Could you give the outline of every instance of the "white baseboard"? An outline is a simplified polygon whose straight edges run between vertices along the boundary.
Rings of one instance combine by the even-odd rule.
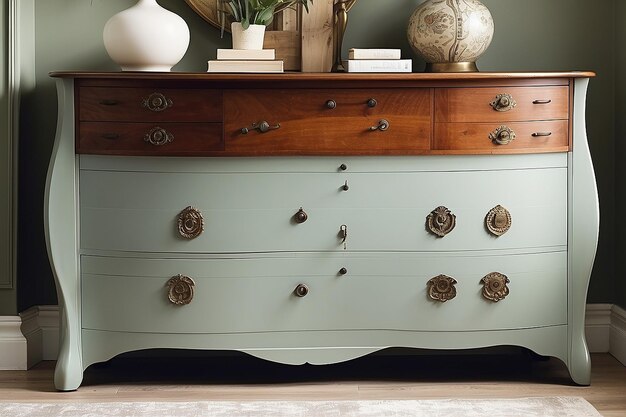
[[[23,370],[27,369],[27,342],[20,329],[21,324],[21,320],[19,316],[0,316],[0,370]]]
[[[43,360],[55,360],[58,354],[59,306],[36,306],[25,311],[18,316],[0,317],[0,349],[3,353],[0,357],[0,369],[26,369]],[[610,304],[588,304],[586,311],[586,324],[585,329],[589,350],[593,353],[610,353],[626,366],[626,311],[618,306]]]

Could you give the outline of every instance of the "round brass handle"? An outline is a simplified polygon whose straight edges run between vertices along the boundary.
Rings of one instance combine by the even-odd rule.
[[[429,298],[435,301],[444,302],[455,298],[457,294],[455,286],[457,282],[454,278],[441,274],[431,279],[427,282],[427,286],[428,294]]]
[[[304,211],[302,207],[301,207],[298,212],[294,215],[294,221],[295,219],[296,223],[301,224],[305,222],[308,218],[308,216],[306,212]]]
[[[495,98],[490,104],[494,110],[498,111],[503,112],[509,111],[516,107],[517,103],[510,94],[506,93],[498,94]]]
[[[179,213],[177,224],[178,224],[178,231],[180,236],[187,239],[193,239],[199,236],[204,230],[204,222],[202,214],[199,210],[191,206],[189,206]]]
[[[488,274],[480,280],[483,285],[483,289],[482,294],[485,299],[495,302],[497,302],[505,298],[509,293],[509,289],[507,285],[510,281],[507,276],[498,272],[493,272]]]
[[[297,297],[304,297],[308,294],[309,290],[308,286],[304,284],[300,284],[295,288],[294,293]]]
[[[169,279],[166,284],[168,288],[168,300],[175,305],[184,305],[188,304],[192,301],[194,294],[195,282],[190,277],[179,274]]]
[[[511,129],[504,125],[499,127],[495,130],[489,134],[489,138],[494,144],[499,145],[506,145],[516,138],[516,133]]]
[[[337,106],[337,104],[335,100],[329,99],[331,100],[327,100],[325,104],[328,109],[335,109]]]
[[[376,107],[377,103],[377,100],[373,98],[371,98],[367,101],[367,105],[369,108],[373,108]]]

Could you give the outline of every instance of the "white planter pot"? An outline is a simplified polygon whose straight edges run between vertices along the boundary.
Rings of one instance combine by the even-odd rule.
[[[139,0],[135,5],[111,17],[104,27],[103,36],[105,47],[111,59],[121,66],[123,71],[170,71],[172,67],[181,60],[188,48],[190,37],[188,26],[181,17],[163,8],[154,0]]]
[[[231,25],[231,30],[233,42],[233,49],[259,50],[263,48],[265,29],[265,25],[251,24],[245,31],[243,28],[241,23],[237,22],[233,22]]]

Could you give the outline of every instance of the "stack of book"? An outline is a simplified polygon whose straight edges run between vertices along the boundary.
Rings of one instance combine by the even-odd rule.
[[[344,61],[344,67],[347,72],[412,72],[412,59],[401,59],[401,49],[365,49],[353,48],[349,50],[349,59]]]
[[[279,73],[284,72],[283,67],[283,61],[275,59],[275,49],[252,50],[232,49],[217,49],[217,60],[208,60],[208,72],[235,73]]]

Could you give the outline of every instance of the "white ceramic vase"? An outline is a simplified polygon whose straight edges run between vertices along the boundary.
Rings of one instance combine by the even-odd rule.
[[[476,61],[485,51],[492,41],[494,30],[494,21],[489,11],[479,0],[427,0],[418,6],[410,18],[407,32],[409,43],[415,52],[423,57],[427,63],[426,70],[434,72],[464,72],[477,71]]]
[[[266,27],[265,25],[251,24],[248,28],[244,30],[240,22],[231,22],[231,28],[233,49],[258,50],[263,49],[264,36]]]
[[[188,26],[181,17],[161,7],[156,0],[138,0],[135,5],[111,17],[105,25],[103,35],[105,47],[111,59],[121,66],[123,71],[160,71],[167,72],[182,59],[188,48],[190,37]]]

